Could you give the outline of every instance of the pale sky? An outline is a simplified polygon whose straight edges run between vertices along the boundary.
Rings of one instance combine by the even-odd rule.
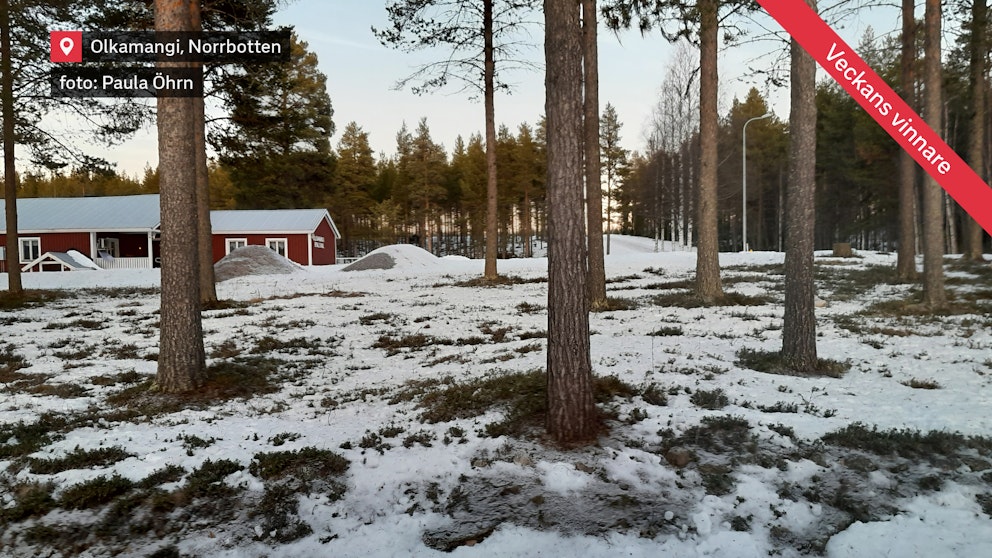
[[[395,150],[395,135],[404,121],[413,130],[422,116],[427,118],[433,139],[450,151],[457,137],[484,131],[483,104],[453,90],[422,96],[393,89],[394,82],[448,51],[409,53],[381,46],[369,28],[386,26],[385,2],[366,0],[293,0],[276,14],[275,23],[291,25],[319,59],[320,68],[326,75],[337,131],[331,141],[335,147],[346,124],[354,120],[368,133],[377,157],[381,151],[391,156]],[[637,32],[625,32],[619,36],[600,28],[600,103],[613,103],[623,124],[621,141],[627,149],[644,151],[646,133],[657,93],[675,49],[657,31],[643,37]],[[748,77],[749,67],[762,68],[787,46],[783,40],[767,40],[722,47],[720,61],[721,113],[725,112],[735,97],[742,98],[752,85],[767,95],[778,118],[788,118],[788,90],[768,88],[760,78]],[[511,95],[499,94],[496,99],[496,125],[505,124],[514,131],[521,122],[536,123],[544,111],[543,69],[505,76],[515,87]],[[132,175],[157,162],[154,128],[140,133],[123,145],[99,153],[117,164],[118,170]],[[876,8],[845,19],[839,32],[853,47],[870,24],[878,35],[895,31],[900,25],[897,8]],[[762,29],[778,29],[776,23],[762,13],[752,17],[758,23],[749,23],[739,16],[733,20],[749,26],[752,37],[764,33]],[[530,56],[538,64],[543,57],[543,34],[539,26],[534,26]]]

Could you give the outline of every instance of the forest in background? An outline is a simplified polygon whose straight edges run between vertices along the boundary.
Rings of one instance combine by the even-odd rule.
[[[265,72],[234,71],[215,76],[214,89],[230,116],[210,128],[208,140],[216,155],[208,167],[213,208],[327,207],[342,233],[341,256],[360,256],[384,244],[414,241],[437,255],[457,254],[478,258],[483,257],[486,213],[485,137],[469,131],[448,148],[433,141],[426,117],[411,130],[404,122],[397,133],[395,154],[374,154],[359,121],[346,124],[335,143],[332,104],[314,54],[294,35],[292,62],[268,66]],[[644,151],[630,153],[618,146],[623,124],[606,104],[600,122],[605,226],[608,232],[642,235],[690,247],[694,241],[694,205],[699,161],[697,55],[691,45],[682,43],[660,87]],[[822,79],[817,87],[817,207],[815,239],[817,248],[829,248],[834,242],[850,242],[858,249],[895,250],[898,233],[898,145],[834,82]],[[788,187],[788,124],[777,115],[758,119],[769,112],[768,101],[757,89],[734,101],[720,119],[718,194],[720,250],[741,250],[742,127],[751,118],[747,139],[747,200],[748,248],[783,251],[785,198]],[[496,138],[499,221],[499,257],[527,256],[546,233],[544,117],[537,115],[535,124],[501,125]],[[158,192],[158,171],[147,166],[142,176],[123,176],[100,162],[84,158],[84,165],[77,162],[42,165],[19,176],[19,197],[121,195]],[[969,77],[970,33],[964,24],[942,67],[945,93],[943,137],[966,160],[973,107]],[[899,88],[899,35],[879,38],[869,31],[856,49],[912,106],[919,106],[922,84],[908,95]],[[945,252],[959,252],[966,214],[945,194]],[[918,58],[922,60],[923,40],[917,37]]]

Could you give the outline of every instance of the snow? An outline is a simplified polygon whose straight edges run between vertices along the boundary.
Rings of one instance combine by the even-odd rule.
[[[38,475],[23,467],[0,473],[5,493],[12,482],[52,482],[58,495],[69,486],[113,472],[137,482],[170,463],[192,472],[208,460],[232,459],[246,467],[223,481],[259,496],[267,485],[247,469],[257,453],[316,447],[333,450],[350,461],[340,501],[318,491],[299,495],[298,516],[313,533],[282,545],[271,540],[258,517],[205,527],[192,520],[181,534],[163,538],[136,533],[125,555],[144,556],[173,543],[184,556],[268,557],[325,556],[591,557],[640,556],[719,557],[800,556],[795,538],[825,533],[824,552],[830,558],[885,556],[943,558],[992,555],[992,523],[975,499],[991,488],[962,465],[927,471],[944,479],[938,491],[900,490],[899,469],[875,458],[876,469],[857,474],[842,466],[845,453],[791,457],[776,466],[742,463],[729,466],[730,492],[709,494],[697,464],[676,470],[656,448],[708,417],[736,416],[748,421],[764,455],[800,451],[799,446],[858,421],[882,429],[944,430],[985,437],[991,432],[992,335],[985,315],[899,323],[864,322],[862,333],[838,328],[835,317],[854,315],[871,302],[909,292],[909,285],[885,285],[847,300],[820,292],[830,306],[817,309],[820,357],[851,361],[852,369],[841,378],[804,378],[763,374],[738,367],[735,355],[742,348],[775,350],[781,345],[781,303],[749,307],[683,309],[642,304],[638,309],[591,315],[594,372],[640,386],[655,383],[669,393],[667,406],[649,405],[638,397],[614,404],[619,420],[593,447],[562,451],[535,439],[484,436],[479,431],[502,412],[435,424],[421,421],[417,401],[389,401],[409,381],[448,377],[459,383],[497,372],[540,370],[545,364],[544,339],[518,339],[520,333],[546,330],[546,313],[518,311],[520,303],[546,307],[547,284],[532,281],[486,288],[459,287],[455,283],[482,276],[483,261],[436,257],[412,245],[380,248],[395,266],[347,273],[339,266],[315,267],[290,274],[250,274],[217,284],[219,298],[247,303],[243,311],[205,312],[204,327],[208,354],[228,341],[248,355],[259,337],[305,338],[314,350],[266,355],[309,367],[274,392],[136,419],[83,423],[28,457],[53,458],[81,449],[121,446],[133,456],[113,464]],[[0,311],[0,353],[7,343],[30,364],[17,373],[48,376],[47,385],[85,385],[86,395],[65,398],[6,387],[0,394],[0,425],[34,422],[43,412],[80,413],[107,405],[104,399],[127,385],[103,386],[93,379],[132,371],[150,377],[157,367],[152,360],[112,357],[106,348],[131,343],[141,355],[157,352],[158,294],[142,290],[112,296],[99,289],[158,286],[158,270],[117,270],[104,273],[28,273],[22,277],[27,289],[67,289],[81,294],[20,311]],[[644,300],[660,292],[647,285],[691,277],[696,255],[653,240],[612,235],[607,265],[612,296]],[[799,494],[854,480],[871,505],[887,506],[868,521],[846,522],[834,532],[821,531],[837,518],[831,505]],[[482,335],[481,325],[510,328],[506,342],[405,349],[394,355],[372,346],[379,336],[418,333],[449,340]],[[80,522],[87,513],[56,511],[0,531],[0,554],[12,556],[62,555],[56,550],[15,537],[32,522]],[[424,536],[461,525],[479,513],[478,537],[448,553],[426,545]],[[531,280],[546,276],[546,258],[500,260],[499,272]],[[721,254],[722,267],[782,263],[782,253]],[[714,412],[692,405],[688,391],[723,389],[731,403]],[[780,296],[767,281],[749,281],[728,287],[740,293]],[[867,253],[843,266],[894,265],[894,255]],[[362,439],[393,425],[402,433],[381,439],[391,447],[361,447]],[[914,389],[902,384],[914,378],[938,380],[941,389]],[[101,329],[81,329],[70,324],[81,315],[101,322]],[[871,325],[909,330],[905,336],[870,333]],[[682,328],[681,336],[649,336],[667,324]],[[797,405],[798,413],[762,411],[776,403]],[[94,545],[86,556],[112,555],[121,549]],[[433,436],[429,445],[403,442],[416,432]],[[186,448],[181,441],[189,437],[213,441],[205,447]],[[779,426],[794,429],[796,440],[777,434]],[[442,441],[456,427],[465,435]],[[6,492],[2,505],[13,506],[13,494]],[[161,486],[166,491],[184,485],[181,481]],[[0,458],[0,472],[14,463]],[[635,408],[647,416],[633,421]],[[540,350],[517,351],[537,343]]]
[[[343,271],[357,271],[395,269],[402,271],[419,268],[435,268],[440,260],[431,253],[417,246],[406,244],[397,244],[381,247],[371,252],[357,261],[345,267]]]

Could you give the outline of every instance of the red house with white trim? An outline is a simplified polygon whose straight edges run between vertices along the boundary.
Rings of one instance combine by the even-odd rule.
[[[158,194],[145,195],[72,198],[27,198],[18,200],[19,260],[24,271],[45,270],[45,262],[63,262],[62,256],[43,258],[47,254],[63,254],[73,250],[89,258],[100,268],[108,269],[157,267],[159,263],[160,212]],[[281,209],[277,210],[227,210],[211,212],[214,263],[235,248],[246,245],[265,245],[300,265],[328,265],[336,263],[336,250],[339,233],[326,209]],[[5,202],[0,199],[0,272],[6,271],[3,253],[6,240]]]

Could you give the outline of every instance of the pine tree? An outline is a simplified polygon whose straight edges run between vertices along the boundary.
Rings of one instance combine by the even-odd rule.
[[[426,118],[421,118],[416,133],[410,140],[409,151],[400,157],[400,166],[409,178],[409,196],[416,219],[418,235],[424,248],[433,253],[435,236],[440,231],[432,230],[431,223],[438,202],[444,194],[443,181],[447,160],[443,148],[432,140]]]
[[[217,302],[217,298],[213,262],[213,248],[209,176],[207,160],[205,102],[203,97],[193,98],[194,140],[196,155],[195,167],[196,181],[198,238],[200,284],[200,302],[205,307],[209,307]],[[202,31],[201,8],[201,0],[190,0],[191,29],[195,32]],[[193,63],[197,73],[196,79],[202,83],[204,79],[203,64]]]
[[[714,302],[724,297],[720,280],[717,200],[718,130],[718,80],[717,61],[719,28],[718,21],[718,0],[701,0],[698,4],[700,20],[700,102],[699,106],[700,124],[700,167],[697,190],[697,212],[696,216],[697,236],[696,292],[704,302]]]
[[[195,163],[196,159],[193,99],[160,97],[157,102],[162,241],[160,342],[156,383],[161,392],[170,393],[192,391],[205,381],[205,358],[200,306]],[[189,6],[186,2],[155,0],[155,22],[157,31],[188,31],[192,28]]]
[[[328,196],[328,186],[332,181],[335,162],[330,147],[330,138],[334,133],[333,110],[326,89],[326,76],[319,71],[317,57],[293,34],[291,42],[290,62],[247,66],[241,72],[225,76],[219,80],[218,87],[231,109],[229,124],[210,135],[210,140],[238,188],[237,200],[239,208],[318,208]]]
[[[373,212],[373,201],[370,194],[374,187],[376,179],[376,164],[369,142],[368,134],[361,129],[356,122],[352,121],[346,126],[338,143],[334,199],[329,206],[342,234],[342,251],[351,257],[356,255],[353,244],[353,237],[356,221],[370,218]]]
[[[898,247],[896,270],[899,278],[905,281],[915,280],[917,274],[916,267],[916,207],[917,203],[916,182],[917,166],[909,153],[902,149],[899,158],[899,224]],[[916,21],[915,14],[915,0],[902,0],[902,28],[900,66],[900,81],[902,97],[912,109],[915,104]]]
[[[547,428],[549,434],[557,443],[581,443],[595,439],[598,426],[593,394],[588,305],[586,240],[582,182],[582,51],[579,6],[575,0],[545,0],[546,107],[548,163],[547,169],[549,253],[547,391],[548,405]]]
[[[5,265],[8,277],[8,291],[15,295],[20,295],[23,291],[20,273],[17,212],[16,208],[17,192],[17,179],[15,167],[15,137],[13,80],[11,48],[11,27],[10,12],[7,0],[0,0],[0,55],[0,105],[2,105],[2,123],[4,166],[5,219],[6,228],[5,235]]]
[[[54,133],[48,126],[55,119],[45,118],[51,114],[66,113],[74,115],[98,140],[116,141],[127,137],[146,123],[150,117],[150,111],[142,104],[125,99],[112,101],[83,97],[52,97],[49,77],[53,68],[47,49],[38,46],[48,44],[50,29],[83,28],[87,19],[108,10],[112,3],[101,0],[82,5],[68,0],[5,0],[0,9],[0,109],[3,124],[6,236],[5,258],[9,292],[22,292],[16,210],[17,180],[15,169],[15,150],[20,147],[27,148],[32,162],[51,171],[62,169],[73,163],[79,166],[110,168],[109,163],[88,154],[75,143],[67,141],[64,134]]]
[[[600,118],[600,146],[602,161],[602,166],[606,176],[606,221],[607,225],[606,238],[606,254],[610,254],[610,238],[613,220],[612,202],[614,198],[614,186],[617,179],[622,174],[627,163],[628,151],[619,144],[621,139],[620,132],[622,126],[613,104],[607,103]]]
[[[596,0],[582,0],[582,23],[584,79],[584,148],[585,164],[586,210],[588,222],[589,278],[589,293],[591,306],[594,310],[607,308],[605,265],[603,239],[603,217],[600,137],[598,60]]]
[[[987,71],[988,43],[987,37],[989,24],[987,8],[987,0],[972,0],[971,19],[969,26],[970,34],[970,71],[972,112],[969,138],[968,161],[971,167],[988,182],[985,153],[988,144],[985,140],[987,111],[986,106],[988,94]],[[963,257],[968,260],[983,262],[983,244],[985,233],[976,220],[968,217],[965,222],[965,248]]]
[[[813,252],[814,248],[816,144],[815,60],[792,39],[791,46],[791,88],[789,186],[786,202],[785,304],[782,358],[791,369],[803,373],[815,371],[817,367]],[[816,9],[816,0],[807,0],[807,4]]]
[[[392,27],[373,31],[384,45],[391,45],[409,51],[444,45],[452,48],[452,55],[440,61],[424,65],[412,75],[400,81],[399,87],[416,82],[412,89],[417,95],[444,87],[452,80],[462,83],[463,88],[482,92],[484,102],[487,167],[487,220],[485,278],[491,280],[497,277],[498,203],[495,110],[495,91],[509,86],[499,80],[498,72],[515,63],[516,43],[510,38],[525,24],[521,14],[533,4],[532,0],[395,0],[386,7]]]
[[[932,310],[940,310],[946,306],[947,299],[944,287],[943,264],[944,243],[943,200],[943,189],[929,174],[925,179],[923,190],[923,253],[924,259],[923,304]],[[934,130],[941,130],[942,116],[941,28],[941,0],[926,0],[925,21],[924,73],[925,107],[924,114],[927,124]]]

